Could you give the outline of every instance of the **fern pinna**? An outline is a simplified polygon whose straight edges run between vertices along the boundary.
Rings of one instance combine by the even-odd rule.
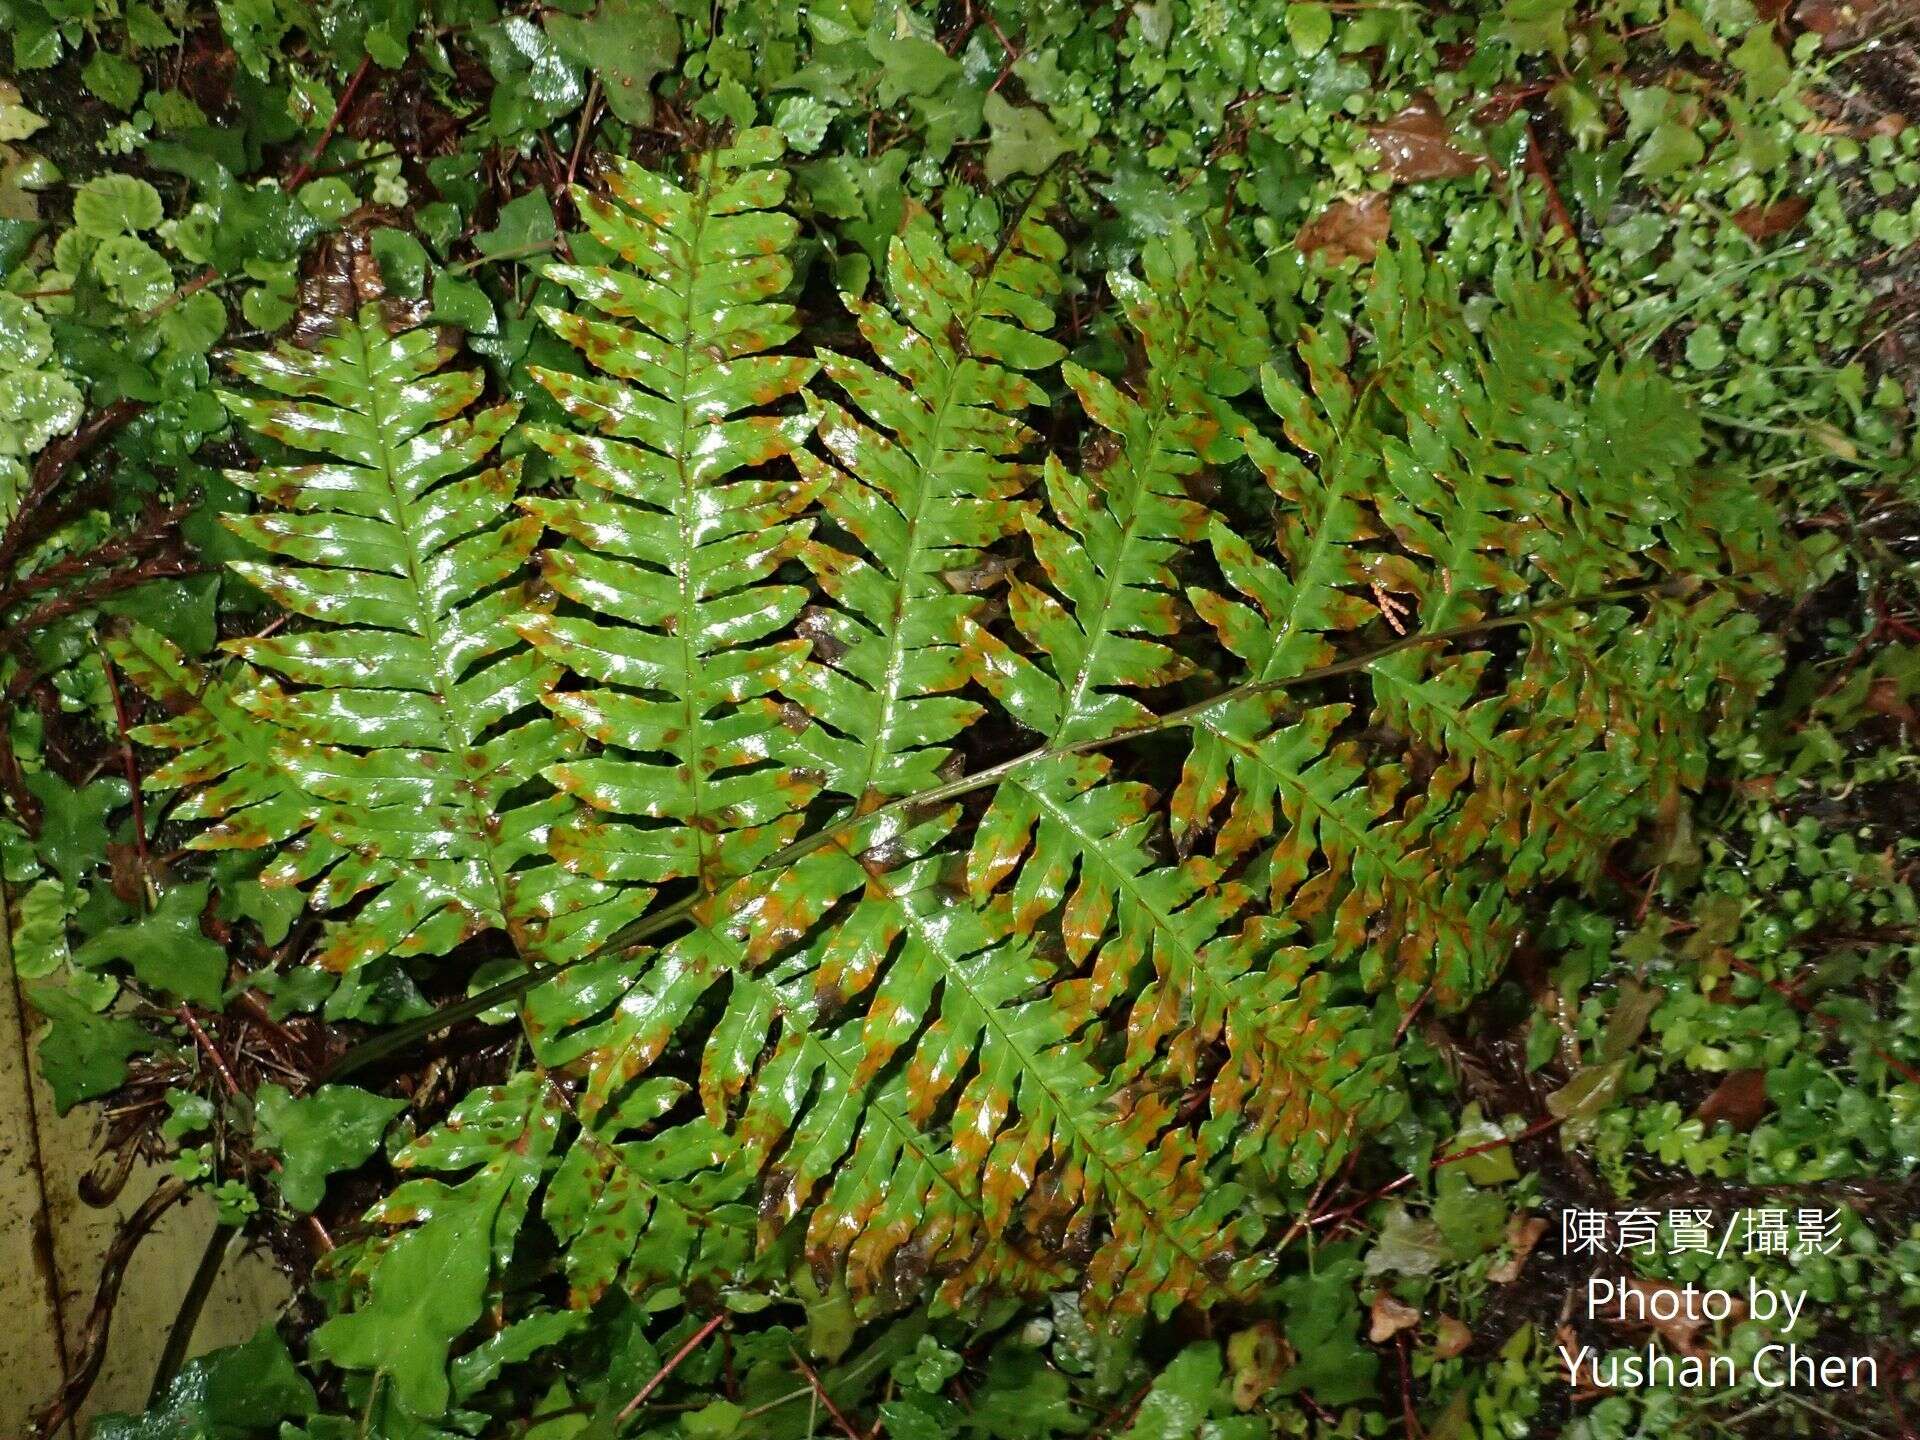
[[[1469,325],[1454,277],[1398,249],[1311,326],[1217,224],[1167,236],[1112,278],[1114,364],[1069,359],[1054,313],[1064,249],[1039,188],[992,232],[909,212],[871,295],[844,297],[859,339],[821,348],[774,134],[751,130],[671,176],[620,162],[578,194],[574,259],[547,267],[537,314],[577,359],[533,372],[571,423],[518,428],[440,334],[373,306],[345,316],[319,345],[240,358],[235,412],[264,438],[324,457],[240,476],[270,508],[233,525],[276,559],[239,568],[297,618],[206,677],[142,639],[125,668],[176,714],[141,737],[182,753],[148,783],[199,789],[180,814],[219,822],[200,844],[271,847],[268,875],[338,915],[312,959],[350,973],[375,962],[466,981],[464,940],[492,928],[533,968],[515,988],[539,1078],[463,1102],[539,1138],[504,1170],[436,1130],[418,1163],[484,1167],[443,1197],[502,1195],[478,1292],[502,1285],[521,1217],[538,1207],[574,1308],[621,1288],[665,1305],[689,1283],[779,1282],[786,1236],[874,1303],[1083,1284],[1092,1300],[1126,1311],[1251,1293],[1287,1209],[1388,1117],[1392,1037],[1420,1005],[1458,1006],[1489,981],[1529,924],[1529,889],[1546,879],[1586,884],[1659,803],[1656,775],[1696,784],[1714,732],[1773,664],[1728,588],[1771,560],[1767,506],[1742,485],[1693,473],[1700,441],[1678,395],[1649,371],[1595,364],[1572,302],[1547,280],[1502,274],[1486,315]],[[434,1213],[392,1197],[355,1263],[363,1314],[418,1306],[393,1277],[442,1243]],[[467,1300],[435,1318],[397,1403],[437,1415],[458,1391]],[[377,1365],[352,1315],[320,1334],[336,1364]],[[1694,680],[1649,688],[1635,678],[1680,655]],[[521,486],[522,453],[547,457],[538,484]]]

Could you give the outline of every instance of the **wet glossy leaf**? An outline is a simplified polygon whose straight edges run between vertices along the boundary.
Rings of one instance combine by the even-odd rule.
[[[92,266],[107,292],[118,303],[134,311],[155,308],[172,293],[174,286],[171,268],[159,251],[137,236],[117,235],[103,241],[93,253]]]
[[[100,239],[143,233],[159,224],[164,214],[160,195],[150,183],[135,176],[114,172],[92,178],[76,190],[73,201],[74,224],[84,234]]]
[[[54,870],[70,888],[78,884],[89,868],[105,858],[107,836],[106,816],[129,802],[131,793],[124,779],[108,775],[78,789],[50,770],[24,777],[25,787],[42,808],[42,820],[35,850],[42,861]]]
[[[489,1281],[506,1264],[557,1135],[560,1107],[539,1075],[522,1070],[505,1085],[476,1091],[457,1104],[445,1122],[409,1144],[393,1161],[399,1170],[465,1176],[457,1181],[414,1177],[389,1193],[368,1215],[371,1222],[396,1229],[373,1255],[363,1300],[314,1331],[310,1348],[341,1368],[383,1371],[403,1412],[426,1421],[444,1414],[453,1396],[447,1370],[450,1347],[480,1318]]]
[[[1484,163],[1461,147],[1453,137],[1449,124],[1430,95],[1422,93],[1391,119],[1368,130],[1374,147],[1380,152],[1383,169],[1396,180],[1403,182],[1458,178],[1472,173]]]
[[[200,922],[208,900],[209,882],[192,885],[177,885],[165,891],[151,914],[110,927],[74,951],[75,964],[93,968],[117,961],[130,965],[136,978],[145,986],[180,1000],[218,1010],[225,985],[228,964],[225,950],[206,935]]]
[[[105,1414],[94,1421],[90,1434],[97,1440],[178,1440],[186,1435],[211,1439],[275,1432],[283,1421],[299,1421],[317,1409],[313,1388],[296,1368],[285,1344],[269,1325],[243,1344],[217,1348],[188,1361],[153,1408],[141,1415]]]
[[[1294,243],[1303,254],[1324,256],[1329,263],[1336,263],[1348,259],[1371,260],[1385,241],[1390,230],[1390,201],[1384,192],[1369,192],[1361,196],[1334,200],[1300,229]]]
[[[575,872],[604,881],[648,885],[691,875],[716,888],[792,838],[813,784],[794,771],[794,737],[772,695],[800,671],[805,642],[781,636],[806,599],[799,586],[766,582],[805,542],[811,522],[796,520],[820,486],[780,462],[812,430],[811,418],[770,408],[799,390],[816,367],[810,359],[771,352],[794,335],[791,307],[775,299],[793,275],[784,253],[799,228],[778,206],[787,187],[775,131],[753,130],[703,159],[692,191],[631,164],[613,173],[610,199],[576,191],[581,213],[597,241],[622,259],[620,267],[551,266],[546,273],[588,305],[577,312],[544,307],[541,318],[602,376],[533,370],[580,428],[526,432],[572,483],[565,499],[526,501],[530,515],[574,544],[546,552],[545,581],[583,613],[523,616],[515,623],[543,658],[585,683],[546,698],[567,733],[603,747],[593,758],[553,764],[546,777],[588,808],[556,837],[556,849]]]
[[[231,642],[226,648],[275,678],[248,689],[238,703],[273,730],[269,762],[310,798],[314,841],[283,853],[264,878],[275,884],[311,882],[314,906],[327,911],[361,901],[352,917],[332,924],[318,962],[344,972],[387,954],[442,954],[475,933],[501,928],[528,957],[558,945],[591,945],[633,915],[636,901],[544,861],[548,829],[571,807],[560,795],[528,791],[525,781],[578,749],[538,708],[556,672],[519,639],[522,570],[539,538],[535,520],[511,517],[520,465],[485,463],[514,420],[513,405],[469,413],[481,387],[477,373],[443,371],[455,345],[435,329],[394,329],[371,304],[322,333],[314,347],[238,355],[234,368],[259,389],[224,396],[229,409],[259,435],[316,456],[318,463],[229,472],[228,478],[272,508],[227,519],[228,529],[274,559],[230,561],[233,571],[313,624],[295,633]]]
[[[986,97],[982,111],[991,135],[986,155],[985,168],[989,182],[997,185],[1016,175],[1040,175],[1068,148],[1043,110],[1037,107],[1015,107],[996,92]]]
[[[130,1018],[96,1014],[72,993],[50,983],[26,989],[25,995],[32,1007],[49,1022],[49,1027],[38,1043],[37,1054],[41,1073],[52,1092],[57,1111],[64,1114],[79,1102],[113,1092],[126,1082],[127,1063],[132,1056],[158,1048],[158,1042]]]
[[[548,31],[562,51],[575,61],[592,69],[599,77],[608,106],[619,119],[631,125],[646,125],[653,119],[652,88],[655,77],[673,66],[680,49],[679,27],[671,11],[657,0],[604,0],[584,19],[552,14],[545,19]]]
[[[283,1087],[269,1083],[256,1092],[255,1101],[261,1142],[282,1160],[274,1181],[291,1207],[304,1213],[314,1210],[323,1199],[326,1176],[356,1167],[374,1154],[389,1123],[406,1107],[405,1099],[380,1097],[351,1086],[323,1085],[307,1096],[295,1098]]]

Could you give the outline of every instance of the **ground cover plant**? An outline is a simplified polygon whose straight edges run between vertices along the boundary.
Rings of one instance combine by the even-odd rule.
[[[99,1107],[105,1151],[169,1164],[126,1239],[201,1190],[235,1229],[295,1277],[295,1302],[249,1344],[192,1357],[193,1287],[143,1413],[98,1418],[95,1435],[1004,1436],[1903,1434],[1920,1395],[1920,1085],[1911,828],[1916,626],[1909,358],[1920,169],[1910,17],[1892,7],[1713,3],[942,5],[107,4],[0,0],[12,51],[0,122],[3,873],[12,967],[55,1104]],[[1804,1394],[1759,1385],[1749,1362],[1783,1328],[1755,1316],[1634,1331],[1569,1304],[1593,1275],[1646,1287],[1799,1285],[1811,1299],[1787,1339],[1879,1361],[1873,1387]],[[1763,1210],[1832,1212],[1806,1253],[1581,1251],[1564,1215],[1686,1206],[1753,1230]],[[1583,1383],[1563,1348],[1742,1356],[1745,1379],[1704,1389]],[[99,1345],[48,1390],[45,1431],[83,1407]]]

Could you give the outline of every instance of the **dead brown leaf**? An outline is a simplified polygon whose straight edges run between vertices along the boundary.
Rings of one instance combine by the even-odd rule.
[[[1278,1324],[1270,1320],[1264,1320],[1234,1334],[1228,1342],[1227,1355],[1231,1379],[1231,1396],[1237,1410],[1250,1412],[1296,1360],[1294,1348],[1285,1338]]]
[[[1723,1120],[1740,1132],[1751,1130],[1767,1112],[1769,1105],[1765,1084],[1766,1074],[1761,1068],[1730,1071],[1697,1109],[1696,1116],[1708,1131]]]
[[[1810,208],[1809,201],[1799,197],[1790,197],[1765,205],[1749,205],[1735,212],[1731,217],[1735,225],[1756,242],[1762,242],[1791,230],[1804,218]]]
[[[1382,1291],[1371,1305],[1369,1338],[1372,1343],[1378,1344],[1390,1339],[1393,1335],[1419,1324],[1420,1311],[1400,1301],[1389,1292]]]
[[[1510,1251],[1509,1255],[1489,1270],[1488,1277],[1492,1283],[1507,1284],[1518,1279],[1532,1250],[1547,1230],[1547,1222],[1542,1218],[1522,1212],[1509,1218],[1505,1240]]]
[[[1363,195],[1336,200],[1303,226],[1296,236],[1296,248],[1304,254],[1322,254],[1333,263],[1352,257],[1367,262],[1375,256],[1390,231],[1390,202],[1385,192],[1370,192]]]
[[[1700,1304],[1699,1291],[1690,1299],[1681,1288],[1665,1282],[1634,1276],[1623,1282],[1638,1297],[1634,1302],[1621,1301],[1619,1312],[1603,1317],[1609,1323],[1624,1329],[1650,1328],[1681,1355],[1698,1355],[1704,1353],[1698,1341],[1698,1332],[1710,1323]],[[1746,1309],[1743,1302],[1733,1299],[1730,1319],[1734,1324],[1745,1318]],[[1671,1311],[1671,1319],[1652,1318],[1658,1310]],[[1671,1296],[1670,1300],[1656,1300],[1656,1296]],[[1650,1317],[1644,1323],[1638,1318],[1642,1314]],[[1620,1313],[1626,1313],[1630,1318],[1620,1319]]]
[[[1437,1323],[1437,1332],[1434,1350],[1436,1357],[1443,1360],[1454,1358],[1463,1353],[1472,1343],[1472,1330],[1463,1322],[1452,1315],[1443,1315]]]
[[[144,878],[141,870],[139,849],[135,844],[109,841],[105,848],[110,868],[110,887],[113,895],[123,903],[138,906],[146,900]]]
[[[1397,181],[1404,182],[1465,177],[1481,167],[1484,161],[1455,144],[1450,126],[1431,96],[1422,91],[1404,109],[1384,123],[1369,127],[1370,138],[1382,157],[1383,169]]]
[[[1901,694],[1899,682],[1891,677],[1882,676],[1872,681],[1866,700],[1866,708],[1876,713],[1900,721],[1903,725],[1913,726],[1920,723],[1920,715],[1916,715],[1914,708]]]
[[[1824,49],[1833,50],[1857,44],[1871,37],[1879,27],[1886,0],[1799,0],[1792,17],[1804,29],[1820,35]]]

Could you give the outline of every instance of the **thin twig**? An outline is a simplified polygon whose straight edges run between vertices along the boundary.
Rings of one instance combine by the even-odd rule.
[[[357,92],[371,66],[371,55],[363,57],[344,88],[320,136],[308,156],[287,180],[285,187],[290,193],[307,179],[346,116]]]
[[[815,1396],[849,1440],[864,1440],[858,1431],[853,1427],[828,1395],[814,1370],[801,1358],[793,1347],[789,1345],[789,1353],[812,1389]]]
[[[210,1059],[231,1096],[239,1099],[244,1094],[217,1045],[199,1023],[187,1003],[183,1001],[177,1008],[176,1012],[189,1029],[197,1044]]]
[[[1530,116],[1525,123],[1527,142],[1525,166],[1529,174],[1540,182],[1544,190],[1549,215],[1555,225],[1562,229],[1568,237],[1576,274],[1577,289],[1584,305],[1591,303],[1593,296],[1586,263],[1576,227],[1566,207],[1542,150],[1533,122]]]
[[[167,1210],[187,1195],[188,1183],[178,1177],[165,1178],[120,1227],[104,1255],[93,1305],[84,1329],[79,1363],[54,1397],[34,1413],[33,1424],[38,1434],[55,1435],[84,1404],[98,1377],[104,1359],[120,1288],[133,1255]]]
[[[1517,1133],[1450,1152],[1433,1160],[1428,1169],[1438,1169],[1498,1149],[1512,1146],[1545,1133],[1564,1123],[1564,1117],[1552,1116],[1535,1122]],[[1311,1216],[1308,1223],[1313,1226],[1344,1221],[1368,1206],[1415,1183],[1417,1176],[1409,1172],[1356,1201],[1337,1209]]]
[[[727,1317],[724,1311],[713,1316],[685,1342],[619,1412],[615,1422],[616,1429],[627,1421],[640,1406],[709,1335],[723,1323]]]
[[[578,122],[578,130],[566,170],[565,181],[570,200],[588,135],[591,131],[595,107],[600,95],[600,79],[596,74],[591,78],[588,92]]]

